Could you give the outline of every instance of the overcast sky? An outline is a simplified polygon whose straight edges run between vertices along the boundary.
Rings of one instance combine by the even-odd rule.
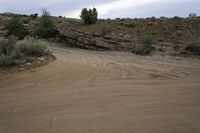
[[[96,7],[99,13],[99,17],[104,18],[114,18],[119,17],[124,18],[131,17],[129,18],[139,17],[164,16],[168,17],[177,16],[188,16],[189,13],[194,12],[200,15],[200,0],[0,0],[0,11],[1,13],[6,12],[21,13],[26,14],[37,13],[41,12],[41,9],[45,7],[50,11],[52,15],[61,16],[59,15],[63,16],[75,18],[79,18],[79,15],[82,8],[91,8]]]

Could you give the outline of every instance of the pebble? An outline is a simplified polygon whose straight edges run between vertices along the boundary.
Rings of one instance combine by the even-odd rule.
[[[19,68],[20,72],[21,71],[25,70],[25,68]]]
[[[41,58],[37,58],[37,60],[42,61],[43,61],[47,58],[39,57]]]
[[[181,57],[176,57],[176,60],[181,60]]]
[[[31,63],[26,63],[27,66],[31,66]]]

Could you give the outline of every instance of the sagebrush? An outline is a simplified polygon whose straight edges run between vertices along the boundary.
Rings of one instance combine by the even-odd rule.
[[[47,49],[48,42],[41,39],[34,38],[32,37],[28,37],[23,40],[16,42],[10,38],[8,39],[4,37],[0,37],[0,66],[8,66],[16,64],[16,60],[25,60],[29,58],[30,57],[36,57],[47,56],[50,54],[51,54]]]
[[[15,41],[10,39],[8,39],[4,37],[0,37],[0,55],[9,55],[15,48],[14,43],[15,45]]]
[[[16,43],[16,47],[20,52],[26,56],[34,56],[38,57],[46,55],[48,53],[47,48],[48,43],[44,40],[40,39],[36,39],[32,37],[28,37],[21,41],[19,41]]]
[[[7,66],[14,65],[15,64],[15,60],[17,56],[15,51],[12,51],[10,54],[6,55],[2,54],[1,56],[0,54],[0,66]]]

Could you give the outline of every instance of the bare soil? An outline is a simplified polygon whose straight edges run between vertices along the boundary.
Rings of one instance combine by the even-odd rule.
[[[130,53],[122,52],[99,52],[76,49],[64,49],[52,47],[57,60],[45,66],[40,67],[33,70],[20,73],[0,75],[0,133],[135,133],[200,133],[200,127],[200,60],[188,58],[177,60],[172,57],[162,57],[157,55],[148,57],[137,56]]]

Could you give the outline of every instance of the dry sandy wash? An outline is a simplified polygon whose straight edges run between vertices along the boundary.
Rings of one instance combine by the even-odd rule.
[[[0,133],[200,133],[200,60],[194,59],[188,59],[176,60],[169,57],[158,57],[160,56],[145,57],[137,56],[130,53],[116,52],[98,52],[73,49],[63,49],[52,47],[57,60],[47,65],[33,70],[20,73],[5,75],[1,75],[0,80]]]

